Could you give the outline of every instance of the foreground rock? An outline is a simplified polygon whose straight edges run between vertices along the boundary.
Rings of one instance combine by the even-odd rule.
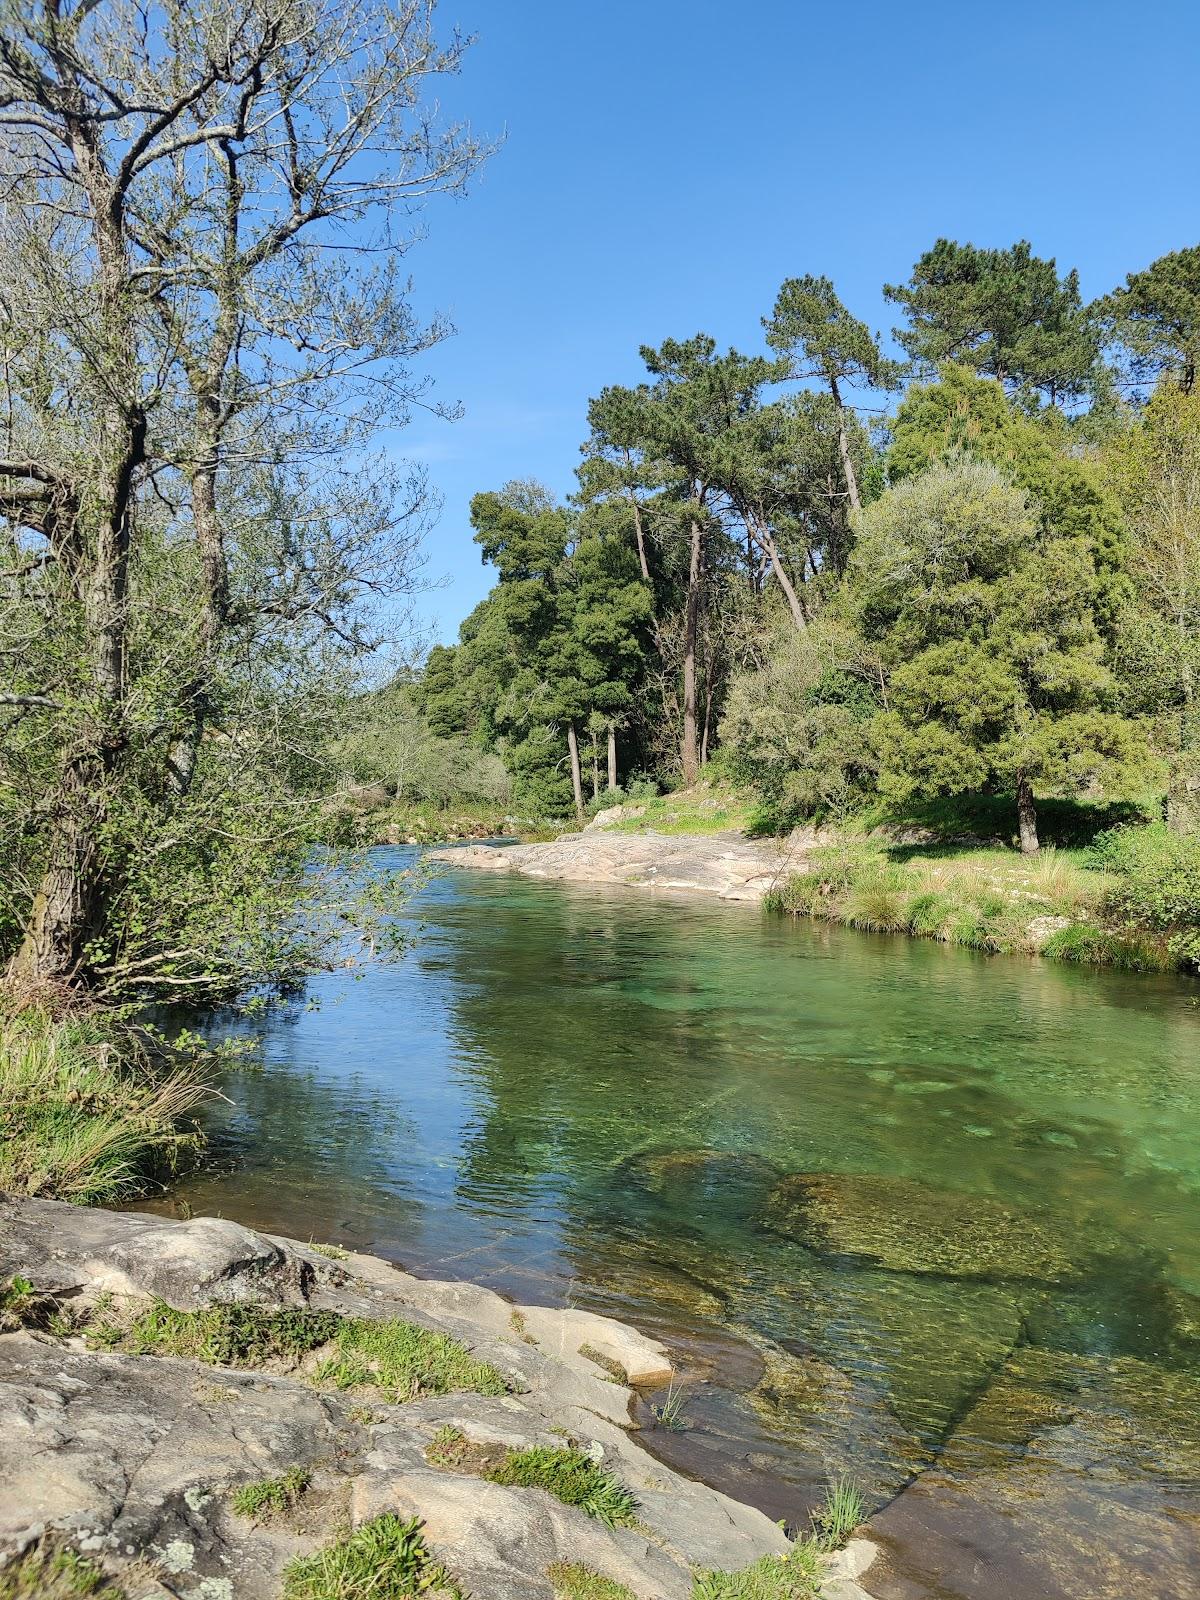
[[[736,834],[670,836],[653,832],[625,834],[590,830],[541,844],[506,846],[475,846],[432,851],[431,858],[451,865],[498,872],[516,871],[528,876],[594,884],[608,884],[708,894],[724,900],[755,903],[790,874],[803,870],[805,858],[802,845],[778,840],[753,841]]]
[[[482,1600],[553,1600],[547,1569],[555,1562],[582,1562],[648,1600],[688,1600],[694,1567],[736,1569],[787,1546],[781,1530],[759,1512],[673,1472],[649,1455],[630,1433],[630,1390],[611,1374],[659,1384],[671,1373],[666,1350],[625,1325],[585,1312],[518,1307],[477,1286],[417,1280],[367,1256],[332,1261],[311,1248],[208,1218],[180,1224],[36,1201],[1,1201],[0,1283],[18,1276],[52,1297],[53,1314],[0,1335],[0,1557],[11,1566],[36,1547],[62,1544],[96,1561],[140,1600],[265,1600],[278,1595],[286,1562],[326,1545],[343,1529],[387,1512],[423,1518],[427,1542],[461,1588]],[[503,1375],[510,1392],[432,1394],[398,1405],[376,1386],[341,1392],[312,1366],[223,1367],[202,1361],[98,1347],[94,1331],[122,1309],[128,1319],[155,1301],[182,1311],[232,1305],[239,1316],[287,1309],[369,1319],[396,1318],[459,1340]],[[434,1465],[426,1452],[450,1428],[482,1449],[562,1448],[565,1437],[614,1474],[637,1498],[637,1526],[610,1528],[539,1489],[506,1487]],[[303,1496],[279,1515],[239,1516],[231,1505],[234,1490],[298,1470],[308,1477]],[[861,1548],[830,1574],[830,1595],[862,1596],[853,1575],[864,1558]]]

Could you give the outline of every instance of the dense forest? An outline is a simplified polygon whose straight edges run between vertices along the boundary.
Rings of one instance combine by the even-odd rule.
[[[521,477],[473,499],[474,537],[498,579],[450,647],[435,647],[410,695],[431,732],[501,756],[524,815],[566,815],[634,793],[693,783],[707,767],[750,788],[769,827],[845,814],[878,799],[899,803],[963,793],[1010,796],[1014,839],[1035,852],[1039,797],[1074,796],[1162,803],[1173,829],[1192,830],[1200,819],[1200,731],[1195,702],[1200,640],[1200,246],[1164,255],[1092,305],[1082,303],[1077,277],[1021,244],[990,250],[940,239],[885,296],[898,307],[897,360],[821,276],[788,279],[763,323],[765,351],[723,351],[705,334],[643,347],[644,382],[606,387],[589,403],[576,492],[564,503]]]

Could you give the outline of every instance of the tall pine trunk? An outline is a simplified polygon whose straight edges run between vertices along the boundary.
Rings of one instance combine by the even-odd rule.
[[[1017,775],[1016,793],[1020,847],[1022,854],[1031,855],[1039,852],[1039,844],[1034,797],[1030,782],[1025,772],[1021,771]]]
[[[570,721],[567,725],[567,734],[574,801],[577,820],[582,822],[585,814],[582,787],[582,778],[577,734],[574,722]]]
[[[614,791],[618,786],[617,746],[615,724],[609,723],[607,737],[607,773],[608,781],[607,786],[609,791]]]
[[[851,509],[857,511],[862,506],[857,476],[850,450],[845,418],[845,408],[842,401],[836,376],[831,374],[829,378],[831,393],[835,406],[837,421],[839,454]]]
[[[699,732],[697,712],[697,666],[702,600],[703,564],[703,532],[700,520],[697,516],[691,524],[689,575],[685,612],[683,678],[683,724],[681,746],[681,764],[684,783],[689,786],[697,783],[700,767]]]

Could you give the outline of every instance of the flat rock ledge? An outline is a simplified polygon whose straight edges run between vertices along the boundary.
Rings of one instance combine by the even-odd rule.
[[[418,1280],[369,1255],[332,1260],[314,1248],[208,1217],[186,1222],[0,1197],[0,1283],[20,1275],[70,1313],[105,1297],[128,1310],[159,1300],[179,1311],[229,1303],[275,1309],[301,1306],[367,1318],[397,1317],[452,1336],[504,1373],[513,1391],[497,1398],[466,1392],[390,1405],[370,1388],[343,1393],[275,1372],[94,1348],[81,1335],[19,1328],[0,1334],[0,1576],[40,1541],[62,1542],[101,1565],[133,1600],[276,1600],[285,1564],[383,1511],[422,1518],[429,1547],[474,1600],[554,1600],[547,1569],[556,1561],[583,1562],[647,1600],[689,1600],[694,1568],[738,1569],[787,1545],[781,1530],[760,1512],[673,1472],[641,1447],[630,1420],[631,1390],[607,1369],[624,1370],[631,1383],[662,1384],[672,1372],[666,1349],[620,1322],[577,1310],[519,1306],[472,1284]],[[435,1433],[448,1425],[487,1445],[560,1447],[566,1434],[631,1488],[639,1504],[637,1528],[609,1528],[538,1489],[513,1488],[437,1469],[425,1457]],[[230,1495],[239,1487],[300,1467],[312,1480],[296,1511],[258,1521],[233,1514]],[[856,1580],[874,1551],[861,1539],[830,1561],[827,1600],[869,1600]]]
[[[608,884],[711,895],[723,900],[756,903],[791,874],[805,869],[805,842],[798,839],[756,841],[739,834],[699,835],[669,835],[653,832],[622,834],[590,829],[545,843],[509,846],[476,845],[430,851],[431,859],[458,867],[500,872],[515,871],[528,876],[594,884]]]

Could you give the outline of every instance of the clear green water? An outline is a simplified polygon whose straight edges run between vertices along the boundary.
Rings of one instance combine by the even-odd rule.
[[[1197,1489],[1200,1462],[1200,986],[1183,981],[1067,969],[772,919],[747,908],[451,872],[422,895],[412,953],[399,966],[328,977],[312,988],[321,1006],[274,1012],[262,1025],[262,1071],[233,1074],[212,1120],[215,1164],[181,1188],[193,1209],[373,1251],[433,1275],[472,1278],[527,1299],[592,1305],[662,1333],[690,1372],[688,1433],[648,1435],[662,1455],[796,1522],[828,1476],[848,1470],[867,1490],[887,1552],[871,1583],[879,1596],[1200,1595]],[[832,1237],[779,1207],[780,1182],[793,1173],[841,1175]],[[985,1261],[948,1274],[942,1243],[966,1195],[984,1219]],[[1071,1271],[1047,1271],[1038,1252],[1048,1239]],[[905,1179],[861,1195],[852,1179]]]

